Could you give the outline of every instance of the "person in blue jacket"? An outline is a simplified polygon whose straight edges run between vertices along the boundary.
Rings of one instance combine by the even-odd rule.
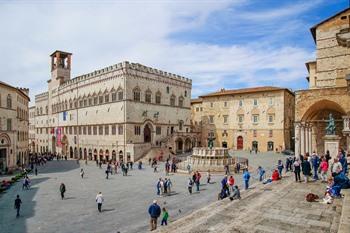
[[[151,218],[150,223],[150,228],[151,231],[156,230],[157,226],[157,220],[159,217],[161,213],[161,209],[159,205],[157,204],[157,200],[154,200],[152,205],[149,207],[148,212]]]
[[[263,181],[264,175],[265,175],[265,171],[260,165],[257,170],[258,176],[259,174],[259,180],[260,182]]]
[[[319,179],[318,176],[318,169],[320,165],[320,159],[316,153],[314,151],[311,158],[311,161],[313,169],[313,174],[314,172],[313,178],[314,180],[318,180]]]
[[[244,181],[246,191],[249,187],[249,185],[250,173],[248,171],[248,169],[245,169],[243,173],[243,179]]]

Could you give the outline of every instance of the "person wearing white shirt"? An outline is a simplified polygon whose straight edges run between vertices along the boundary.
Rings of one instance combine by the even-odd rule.
[[[102,204],[104,200],[104,199],[101,192],[99,192],[96,197],[96,201],[98,205],[98,211],[101,212],[102,212]]]

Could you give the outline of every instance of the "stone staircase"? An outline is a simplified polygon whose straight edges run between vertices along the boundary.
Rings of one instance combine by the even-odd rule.
[[[323,197],[325,188],[325,184],[318,182],[311,182],[307,184],[294,182],[294,177],[287,177],[271,184],[264,185],[260,183],[248,190],[242,192],[242,199],[233,201],[227,200],[219,201],[215,202],[169,224],[169,226],[159,229],[158,232],[202,233],[217,232],[223,233],[240,232],[294,232],[298,233],[309,232],[332,232],[336,233],[338,230],[342,207],[342,199],[337,199],[330,205],[324,204],[320,202],[306,202],[305,198],[306,194],[311,192]]]

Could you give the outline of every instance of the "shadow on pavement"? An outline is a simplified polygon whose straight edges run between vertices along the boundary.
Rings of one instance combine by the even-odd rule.
[[[39,174],[65,172],[76,169],[80,167],[80,164],[77,164],[76,161],[72,160],[56,161],[55,159],[54,161],[50,161],[48,162],[43,166],[38,166],[38,172]]]
[[[31,217],[35,216],[35,211],[34,211],[36,203],[34,200],[34,197],[38,191],[38,187],[32,187],[28,190],[21,191],[21,186],[22,186],[21,182],[17,182],[15,186],[11,187],[5,195],[0,195],[0,226],[1,232],[21,233],[25,233],[29,232],[26,225],[26,220]],[[17,195],[19,195],[22,201],[20,213],[20,217],[16,219],[16,211],[14,208],[14,201]],[[32,180],[32,185],[38,184],[45,181],[50,178],[37,178]]]

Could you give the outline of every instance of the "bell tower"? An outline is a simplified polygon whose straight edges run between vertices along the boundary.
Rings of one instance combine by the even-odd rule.
[[[70,79],[71,69],[71,59],[72,53],[65,52],[57,50],[50,55],[51,59],[51,79],[50,81],[52,86],[59,86]]]

